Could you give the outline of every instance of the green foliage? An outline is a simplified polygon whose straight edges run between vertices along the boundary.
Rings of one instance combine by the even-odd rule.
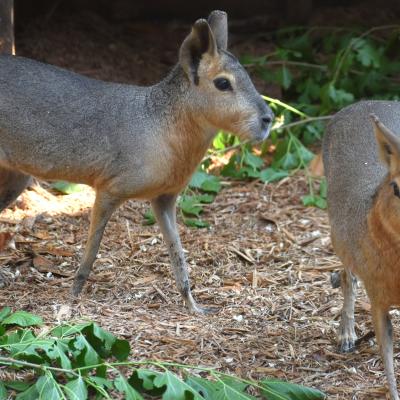
[[[83,185],[79,184],[71,183],[64,181],[57,181],[52,184],[51,187],[56,190],[63,194],[70,194],[79,192],[83,190]]]
[[[141,400],[150,396],[155,399],[168,400],[249,400],[253,399],[284,400],[313,400],[324,399],[325,395],[317,390],[276,380],[248,381],[219,372],[212,368],[208,368],[156,361],[128,361],[130,347],[128,341],[119,339],[92,322],[88,322],[71,325],[61,325],[36,334],[31,324],[43,325],[40,317],[24,312],[11,313],[11,309],[7,308],[0,311],[2,332],[0,336],[0,366],[18,371],[31,370],[28,381],[0,381],[0,399],[13,398],[20,400],[57,400],[62,399],[77,400],[113,398],[120,392],[126,400]],[[250,395],[248,390],[251,386],[258,394]],[[13,324],[4,324],[5,318],[9,318]]]
[[[215,194],[221,190],[221,185],[220,180],[217,176],[206,173],[204,170],[200,169],[195,172],[190,181],[188,187],[178,199],[178,206],[181,212],[181,216],[184,224],[190,227],[201,228],[205,228],[209,227],[209,223],[201,219],[200,216],[204,209],[204,206],[213,202],[215,198]],[[151,210],[147,210],[144,216],[144,224],[149,225],[154,224],[156,221],[154,216]]]
[[[263,79],[269,83],[273,82],[280,86],[285,102],[265,96],[263,96],[275,113],[276,121],[269,139],[261,147],[261,157],[254,154],[251,147],[225,133],[219,133],[213,143],[215,150],[213,154],[217,157],[227,151],[231,151],[229,161],[220,172],[223,177],[238,179],[259,179],[264,182],[272,182],[286,177],[298,169],[306,169],[314,155],[307,147],[322,139],[324,127],[323,119],[355,101],[364,98],[397,100],[400,89],[400,81],[396,78],[400,67],[399,56],[398,35],[400,27],[383,27],[374,27],[365,33],[354,31],[333,29],[332,34],[328,34],[324,28],[299,28],[282,30],[274,35],[275,50],[267,55],[242,57],[242,63],[252,69]],[[326,208],[326,183],[321,183],[320,192],[313,190],[313,178],[309,177],[310,191],[302,200],[304,205]],[[273,147],[273,160],[271,165],[265,168],[263,155]],[[377,31],[385,34],[377,35]]]
[[[266,390],[263,392],[268,400],[316,400],[325,398],[324,394],[318,390],[308,388],[303,386],[282,381],[266,380],[262,380],[261,384]]]
[[[302,197],[302,201],[303,205],[308,206],[312,206],[317,207],[323,209],[327,209],[327,184],[325,178],[321,179],[319,183],[319,190],[316,194],[314,187],[314,183],[315,179],[309,177],[309,194]]]

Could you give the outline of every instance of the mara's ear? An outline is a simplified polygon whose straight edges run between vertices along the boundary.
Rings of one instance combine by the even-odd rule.
[[[400,138],[384,125],[375,114],[371,114],[370,116],[373,122],[376,140],[377,140],[380,156],[387,166],[392,174],[399,172],[400,164]]]
[[[228,40],[228,28],[227,13],[223,11],[215,10],[210,13],[208,18],[208,22],[214,35],[218,48],[223,50],[227,50]]]
[[[181,46],[179,53],[179,60],[180,64],[190,79],[198,86],[199,80],[198,69],[201,59],[205,53],[213,57],[217,56],[217,45],[214,36],[208,23],[205,19],[198,19],[195,23],[190,34],[186,37]]]

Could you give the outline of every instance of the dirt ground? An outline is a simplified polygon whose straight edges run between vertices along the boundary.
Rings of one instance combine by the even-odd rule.
[[[95,267],[82,299],[72,307],[74,319],[90,319],[131,342],[134,356],[214,367],[248,378],[273,377],[316,387],[326,392],[329,399],[385,399],[383,366],[374,340],[362,340],[356,351],[349,355],[338,354],[336,347],[336,333],[341,304],[340,290],[331,288],[330,273],[341,266],[331,247],[326,211],[301,206],[300,197],[308,192],[306,182],[301,174],[274,184],[224,182],[224,189],[206,209],[203,218],[211,223],[210,229],[193,230],[180,223],[180,232],[188,260],[194,295],[202,305],[218,307],[218,314],[207,316],[188,315],[172,280],[168,257],[157,226],[143,226],[143,216],[148,204],[129,201],[114,214],[107,228]],[[70,316],[59,315],[63,305],[69,304],[71,283],[84,247],[93,195],[90,189],[64,197],[39,189],[25,191],[16,204],[0,214],[0,266],[9,276],[8,286],[0,290],[0,304],[40,314],[50,325]],[[92,13],[69,18],[52,18],[35,21],[17,35],[17,52],[97,78],[139,84],[152,84],[166,73],[176,60],[178,44],[189,27],[176,24],[125,23],[115,27]],[[372,329],[369,303],[360,287],[356,310],[356,327],[359,338],[368,335]],[[238,34],[233,36],[234,49],[263,52],[271,48],[271,44],[261,38],[242,37]],[[279,95],[279,89],[258,82],[260,91],[272,96]],[[394,332],[398,338],[399,314],[393,310]],[[397,360],[400,347],[396,342],[395,353]]]

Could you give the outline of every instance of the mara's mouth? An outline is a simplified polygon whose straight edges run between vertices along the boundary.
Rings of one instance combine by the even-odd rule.
[[[261,139],[259,140],[263,141],[268,138],[269,135],[271,131],[272,125],[272,123],[271,123],[266,127],[264,127],[261,131],[261,136],[260,134]]]

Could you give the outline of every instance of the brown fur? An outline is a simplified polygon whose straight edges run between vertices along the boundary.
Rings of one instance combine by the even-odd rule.
[[[389,176],[380,189],[373,207],[368,214],[368,229],[366,237],[362,244],[362,249],[366,264],[355,269],[355,273],[363,280],[372,303],[380,304],[383,308],[388,308],[400,304],[400,217],[396,211],[400,199],[396,198],[393,194],[393,190],[389,185]]]

